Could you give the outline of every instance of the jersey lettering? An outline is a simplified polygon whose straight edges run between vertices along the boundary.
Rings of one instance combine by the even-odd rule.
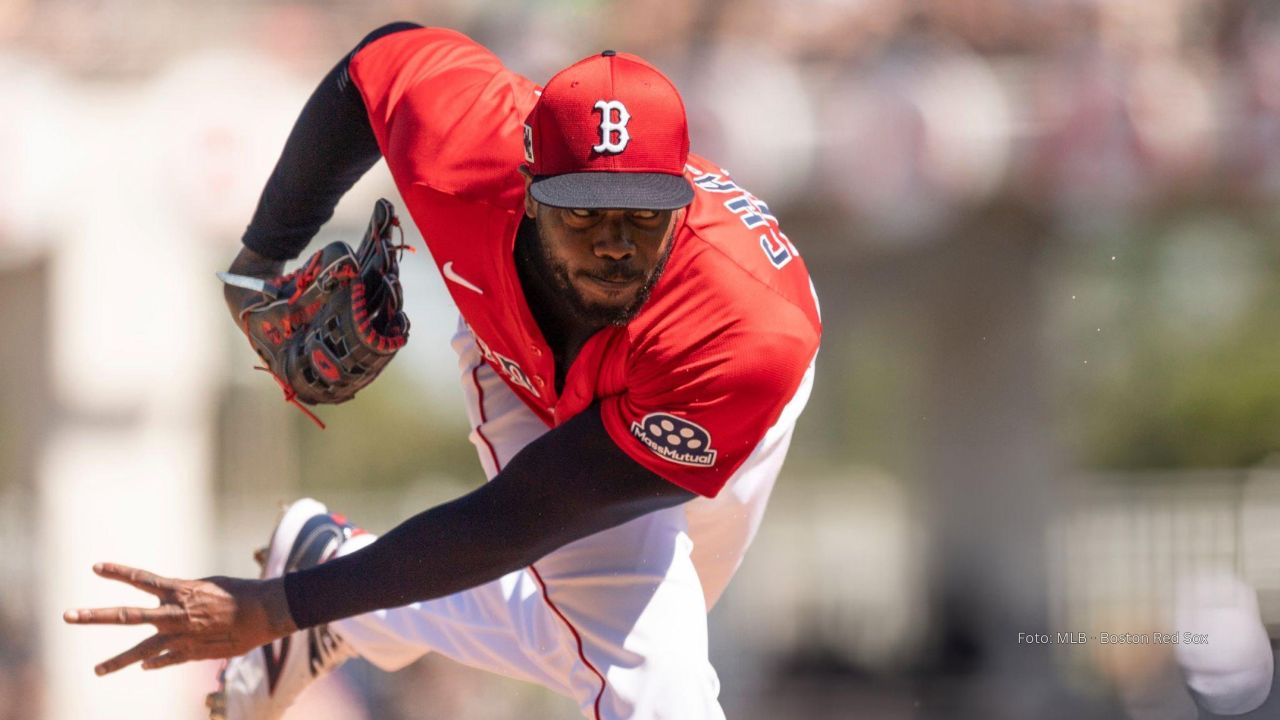
[[[629,143],[630,137],[627,125],[630,119],[630,114],[622,102],[615,100],[608,101],[600,100],[594,104],[594,109],[601,111],[600,130],[601,142],[592,148],[596,153],[621,153]]]
[[[726,177],[712,173],[705,173],[694,178],[692,182],[699,187],[710,192],[725,193],[741,189],[734,182]],[[685,166],[690,169],[696,171],[696,169],[689,166]]]
[[[483,357],[510,380],[514,384],[528,391],[535,397],[540,398],[540,394],[532,385],[522,368],[513,360],[499,353],[492,351],[487,344],[476,335],[473,328],[472,334]]]
[[[780,269],[792,260],[797,254],[793,246],[784,234],[770,227],[765,234],[760,235],[760,246],[774,267]]]
[[[693,178],[692,182],[700,188],[709,192],[728,194],[737,193],[734,197],[725,202],[724,206],[739,217],[746,228],[751,229],[766,226],[766,232],[759,236],[760,247],[772,265],[777,269],[781,269],[798,255],[796,248],[779,228],[776,218],[765,203],[725,175],[713,173],[704,173]]]
[[[754,196],[743,190],[743,194],[726,202],[725,207],[739,216],[746,227],[751,229],[770,222],[776,226],[776,218],[770,212],[767,205]]]

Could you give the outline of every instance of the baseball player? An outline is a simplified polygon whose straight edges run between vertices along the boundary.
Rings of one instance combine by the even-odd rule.
[[[97,667],[101,675],[137,662],[150,669],[202,658],[230,658],[213,701],[215,718],[276,718],[311,680],[356,654],[389,671],[434,651],[471,666],[537,683],[572,699],[587,718],[722,718],[716,674],[708,660],[706,615],[734,574],[757,529],[810,387],[820,334],[819,308],[804,263],[767,206],[712,162],[690,153],[683,101],[669,79],[639,57],[606,50],[568,67],[542,87],[505,68],[492,53],[458,32],[401,23],[375,30],[330,72],[303,109],[230,269],[237,277],[276,278],[331,215],[338,198],[382,156],[462,316],[454,339],[474,443],[489,482],[456,500],[428,509],[376,539],[311,499],[293,503],[275,529],[259,581],[221,577],[184,581],[107,563],[94,571],[159,597],[160,607],[71,610],[64,619],[75,624],[155,624],[157,634]],[[236,319],[256,291],[228,288]]]

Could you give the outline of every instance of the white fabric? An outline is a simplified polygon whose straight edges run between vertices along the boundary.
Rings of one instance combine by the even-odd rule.
[[[716,499],[699,498],[679,507],[657,512],[564,546],[528,568],[456,595],[339,621],[333,626],[359,654],[385,670],[397,670],[433,650],[476,668],[534,682],[574,699],[585,716],[602,720],[675,718],[681,720],[712,720],[724,717],[717,698],[720,683],[708,659],[706,610],[719,598],[754,536],[789,444],[794,424],[810,393],[813,367],[778,421]],[[452,345],[457,352],[473,431],[470,436],[489,479],[521,449],[547,429],[481,358],[470,331],[461,323]]]
[[[1189,577],[1179,584],[1175,609],[1175,626],[1183,641],[1174,646],[1175,656],[1193,696],[1202,707],[1217,715],[1239,715],[1253,711],[1265,702],[1271,691],[1274,669],[1274,659],[1269,636],[1261,620],[1256,590],[1231,572],[1209,572]]]

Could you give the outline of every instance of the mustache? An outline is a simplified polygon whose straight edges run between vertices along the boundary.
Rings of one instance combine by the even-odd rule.
[[[595,270],[590,270],[585,273],[598,279],[613,282],[628,282],[644,278],[644,272],[640,269],[629,266],[614,266]]]

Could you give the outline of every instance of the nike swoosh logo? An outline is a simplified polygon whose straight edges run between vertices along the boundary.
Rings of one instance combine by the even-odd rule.
[[[453,269],[453,261],[447,261],[442,267],[442,273],[446,279],[478,294],[483,295],[484,291],[480,288],[459,275]]]

